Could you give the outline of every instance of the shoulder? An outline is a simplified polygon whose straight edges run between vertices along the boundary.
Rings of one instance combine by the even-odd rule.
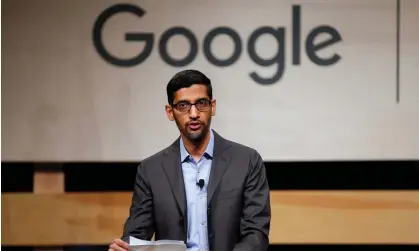
[[[219,135],[216,135],[225,143],[222,145],[226,146],[231,155],[235,156],[239,156],[241,158],[245,158],[249,160],[251,162],[257,162],[262,161],[262,158],[259,152],[254,148],[244,144],[240,143],[224,138]]]
[[[165,155],[169,148],[164,148],[166,149],[163,149],[154,154],[147,157],[142,160],[141,161],[141,165],[144,166],[149,166],[155,164],[160,163],[162,159]]]
[[[230,146],[232,151],[239,152],[239,153],[251,156],[255,156],[260,154],[258,152],[255,148],[245,145],[244,144],[229,140],[226,140],[227,142]]]
[[[226,140],[226,142],[229,146],[227,158],[230,158],[230,162],[232,167],[234,167],[235,171],[237,174],[241,172],[247,176],[245,177],[254,177],[254,175],[259,175],[265,173],[265,167],[264,162],[259,152],[254,148],[247,145],[229,140]]]
[[[166,157],[170,155],[171,156],[176,151],[178,151],[179,146],[179,139],[175,140],[172,144],[153,154],[147,157],[140,161],[140,163],[138,167],[140,170],[140,168],[144,170],[145,171],[154,167],[159,166],[160,166],[162,162]]]
[[[246,145],[231,141],[232,149],[235,154],[241,158],[245,158],[248,162],[250,167],[260,166],[264,162],[260,154],[256,149]]]

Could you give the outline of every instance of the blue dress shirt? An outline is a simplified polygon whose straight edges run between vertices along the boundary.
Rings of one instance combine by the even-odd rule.
[[[207,190],[213,154],[214,142],[213,130],[210,130],[210,141],[204,153],[197,163],[187,151],[181,137],[180,142],[180,153],[182,164],[182,169],[186,191],[188,220],[187,233],[187,241],[186,245],[188,251],[208,251],[209,249],[208,245],[207,220]],[[196,184],[202,178],[205,182],[202,189]]]

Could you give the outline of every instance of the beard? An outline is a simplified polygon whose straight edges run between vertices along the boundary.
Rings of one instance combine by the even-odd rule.
[[[184,134],[189,140],[195,144],[201,143],[203,139],[204,139],[208,132],[208,127],[204,125],[203,126],[200,131],[194,131],[192,132],[187,129],[186,129]]]
[[[183,135],[192,143],[195,145],[196,143],[196,145],[202,142],[203,140],[207,135],[209,131],[209,127],[211,122],[211,120],[208,121],[208,124],[202,123],[204,122],[198,121],[201,123],[201,127],[200,130],[194,131],[192,131],[188,129],[188,125],[186,124],[183,126],[181,125],[179,121],[175,120],[178,128]]]

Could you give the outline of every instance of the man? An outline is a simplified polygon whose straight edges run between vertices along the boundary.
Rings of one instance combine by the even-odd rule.
[[[175,121],[181,136],[167,148],[143,160],[138,168],[129,218],[125,222],[122,239],[115,239],[110,246],[110,250],[128,250],[129,236],[149,240],[155,235],[155,239],[178,240],[185,241],[188,251],[264,251],[268,248],[271,211],[269,189],[262,157],[253,149],[225,139],[210,128],[211,118],[216,112],[216,102],[212,95],[211,81],[201,72],[194,70],[186,70],[178,73],[170,80],[167,86],[168,105],[165,107],[168,120]]]

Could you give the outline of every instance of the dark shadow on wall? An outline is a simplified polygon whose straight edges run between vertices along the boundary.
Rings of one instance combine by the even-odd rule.
[[[419,190],[419,160],[415,161],[340,161],[318,162],[265,162],[268,179],[271,190],[357,190],[361,189],[370,190]],[[65,191],[70,192],[133,191],[138,162],[132,162],[103,162],[74,162],[72,163],[60,163],[65,173]],[[32,192],[34,167],[35,163],[15,163],[3,162],[1,170],[2,178],[2,192]]]

